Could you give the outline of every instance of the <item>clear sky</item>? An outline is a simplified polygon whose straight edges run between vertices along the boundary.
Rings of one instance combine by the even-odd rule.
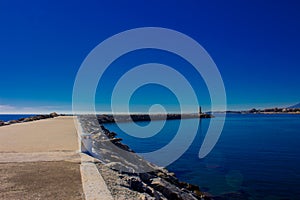
[[[252,0],[248,1],[203,1],[199,0],[191,1],[140,1],[39,1],[28,1],[0,1],[0,113],[25,112],[45,112],[52,111],[65,112],[71,110],[73,85],[76,74],[83,60],[93,48],[108,37],[128,29],[151,26],[173,29],[181,32],[193,38],[203,46],[211,56],[218,67],[226,87],[228,106],[230,110],[291,105],[300,102],[299,88],[300,84],[300,1]],[[133,99],[134,105],[141,106],[153,103],[176,104],[176,100],[165,101],[165,97],[159,98],[137,91]],[[121,65],[140,63],[150,60],[145,52],[136,52],[136,54],[115,63]],[[105,110],[109,100],[104,96],[110,92],[98,90],[96,100],[99,110]],[[169,99],[175,97],[165,89],[153,85],[149,90],[164,94]],[[194,85],[203,97],[203,105],[209,109],[209,101],[206,92],[199,89]],[[185,61],[164,58],[162,62],[180,67],[179,63]],[[157,61],[161,52],[153,51],[150,61]],[[107,80],[114,80],[114,75],[108,73]],[[195,81],[198,77],[194,77],[191,82]]]

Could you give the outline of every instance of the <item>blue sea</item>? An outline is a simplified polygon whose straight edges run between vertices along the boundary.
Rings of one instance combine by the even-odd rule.
[[[201,119],[197,135],[189,149],[175,162],[167,167],[170,171],[174,171],[180,180],[199,185],[200,189],[223,199],[240,199],[259,200],[263,199],[278,200],[288,199],[295,200],[300,200],[300,115],[276,114],[269,115],[263,114],[228,114],[225,123],[222,133],[214,149],[204,159],[199,159],[198,155],[200,147],[209,125],[210,120],[221,120],[217,117],[212,119]],[[118,137],[123,138],[123,142],[139,153],[150,152],[161,148],[168,144],[174,137],[179,125],[180,120],[171,120],[166,122],[165,126],[157,135],[147,138],[139,138],[128,135],[121,131],[116,124],[106,124],[105,127],[112,131],[118,133]],[[197,123],[196,119],[184,119],[186,123]],[[137,124],[141,126],[145,126],[150,122],[138,122]],[[186,134],[191,134],[189,128],[185,129]],[[154,124],[159,122],[152,121]],[[126,126],[130,126],[130,122]]]
[[[15,120],[22,118],[26,118],[28,117],[35,116],[35,114],[0,114],[0,120],[4,121]]]

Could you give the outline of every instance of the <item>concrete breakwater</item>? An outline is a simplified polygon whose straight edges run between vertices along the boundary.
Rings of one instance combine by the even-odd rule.
[[[174,173],[170,172],[166,169],[155,165],[145,160],[139,156],[129,147],[121,142],[123,140],[116,137],[117,134],[108,130],[102,125],[98,124],[113,122],[111,118],[107,118],[107,114],[97,119],[91,116],[80,116],[78,117],[83,133],[83,137],[82,141],[86,148],[87,152],[101,161],[97,167],[105,180],[111,192],[115,199],[139,199],[156,200],[160,199],[185,200],[206,200],[211,199],[207,193],[202,192],[198,186],[180,181],[176,177]],[[143,118],[139,115],[139,120],[145,120],[148,118]]]
[[[43,116],[34,116],[31,121],[24,123],[19,122],[6,126],[0,126],[0,184],[0,199],[20,199],[24,200],[41,199],[65,199],[82,200],[84,196],[81,177],[80,166],[80,155],[78,151],[78,137],[74,123],[74,117],[70,116],[51,117],[48,115]],[[19,120],[23,122],[28,120]]]

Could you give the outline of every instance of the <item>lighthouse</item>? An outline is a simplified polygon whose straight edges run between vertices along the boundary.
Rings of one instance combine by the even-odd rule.
[[[202,109],[200,105],[199,107],[199,110],[198,111],[200,116],[202,113]]]

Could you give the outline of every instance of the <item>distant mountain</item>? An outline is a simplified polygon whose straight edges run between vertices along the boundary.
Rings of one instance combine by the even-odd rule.
[[[300,108],[300,103],[297,104],[289,107],[287,108]]]

